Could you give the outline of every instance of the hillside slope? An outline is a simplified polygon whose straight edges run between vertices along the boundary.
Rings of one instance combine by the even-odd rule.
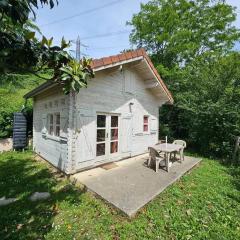
[[[15,74],[7,77],[5,76],[0,76],[0,138],[8,137],[12,135],[12,129],[13,113],[21,110],[25,102],[23,95],[43,82],[44,80],[33,75],[23,75]],[[30,99],[27,104],[28,112],[31,112],[32,103]]]

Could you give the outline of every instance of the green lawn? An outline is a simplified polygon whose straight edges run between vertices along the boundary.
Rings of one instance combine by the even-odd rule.
[[[83,189],[73,187],[59,174],[54,174],[49,171],[45,163],[35,161],[31,152],[24,153],[8,153],[0,154],[0,197],[18,197],[18,201],[8,206],[0,207],[0,239],[62,239],[66,240],[71,239],[212,239],[221,240],[240,239],[240,168],[229,167],[222,165],[217,161],[204,159],[199,167],[195,169],[161,194],[138,213],[134,219],[129,219],[116,210],[110,207],[101,200],[97,199]],[[51,199],[41,202],[31,202],[27,199],[34,191],[51,191]]]

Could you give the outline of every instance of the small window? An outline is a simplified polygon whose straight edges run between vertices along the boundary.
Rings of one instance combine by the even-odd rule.
[[[143,119],[143,130],[144,132],[148,132],[149,126],[149,117],[148,116],[144,116]]]
[[[51,135],[53,135],[53,114],[49,114],[48,117],[48,123],[49,125],[48,129],[48,133]]]
[[[48,114],[48,133],[49,135],[60,136],[60,113],[57,113],[53,114]]]
[[[60,113],[56,113],[55,116],[55,136],[60,136]]]

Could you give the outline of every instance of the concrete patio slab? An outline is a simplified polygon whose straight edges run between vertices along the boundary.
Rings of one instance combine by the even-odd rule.
[[[153,169],[148,168],[145,163],[147,159],[148,155],[145,154],[140,156],[128,159],[115,163],[118,167],[106,170],[100,167],[79,173],[72,176],[73,179],[83,184],[91,191],[95,193],[125,213],[129,216],[133,216],[138,210],[164,190],[166,188],[199,163],[201,159],[190,157],[185,157],[184,163],[174,162],[169,172],[160,169],[157,174]]]

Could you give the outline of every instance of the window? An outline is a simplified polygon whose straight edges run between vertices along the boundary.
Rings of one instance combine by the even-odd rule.
[[[60,136],[60,113],[57,113],[53,114],[48,114],[48,133],[49,135]]]
[[[55,118],[56,122],[55,127],[55,136],[60,136],[60,113],[55,113]]]
[[[53,114],[49,114],[48,117],[48,125],[49,123],[48,133],[51,135],[53,135]]]
[[[148,116],[144,116],[143,119],[143,130],[144,132],[148,132],[149,126],[149,117]]]
[[[97,137],[96,154],[97,156],[101,156],[105,155],[106,145],[106,115],[98,115],[97,118]]]

